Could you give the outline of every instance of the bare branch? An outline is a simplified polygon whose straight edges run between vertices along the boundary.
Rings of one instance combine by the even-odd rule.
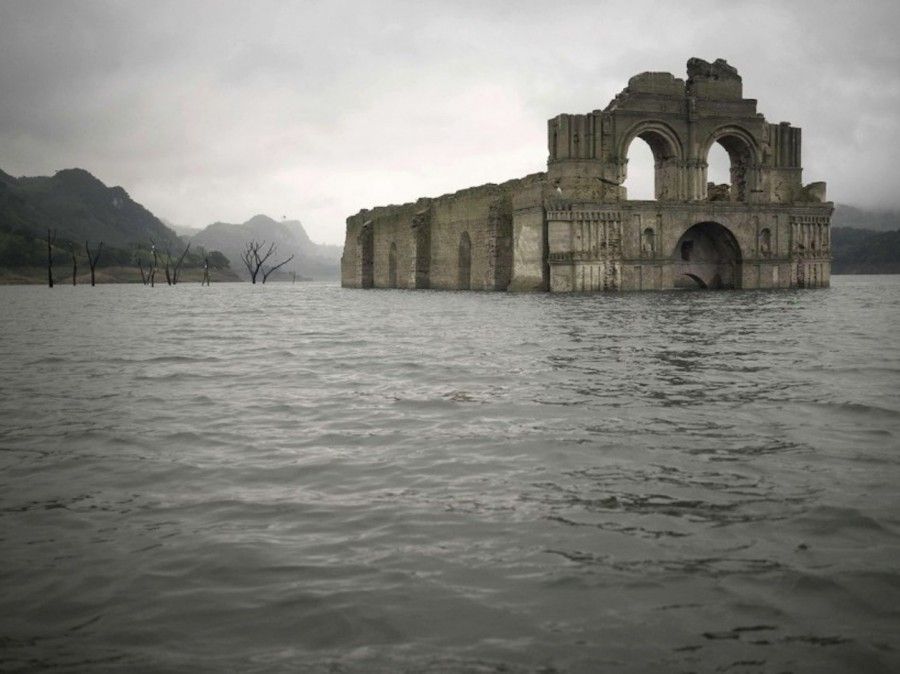
[[[265,283],[269,275],[292,260],[294,258],[294,254],[293,254],[287,258],[287,259],[271,268],[263,271],[263,276],[262,283]]]
[[[265,253],[260,252],[265,245],[265,241],[250,240],[246,245],[244,250],[241,254],[241,258],[245,265],[251,278],[251,282],[255,284],[260,270],[266,260],[276,252],[277,248],[276,243],[271,243]]]

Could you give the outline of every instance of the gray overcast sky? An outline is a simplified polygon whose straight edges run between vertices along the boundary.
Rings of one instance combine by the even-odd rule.
[[[43,175],[78,165],[107,183],[120,185],[158,216],[193,227],[219,220],[239,222],[259,212],[303,220],[314,241],[342,243],[345,217],[364,207],[406,201],[544,170],[546,159],[546,120],[561,112],[585,112],[605,106],[633,74],[647,70],[670,71],[683,78],[688,57],[725,58],[743,75],[745,97],[755,98],[769,122],[790,121],[804,129],[804,181],[827,180],[829,199],[870,207],[900,207],[894,162],[900,146],[900,2],[641,2],[637,0],[576,2],[431,2],[105,1],[0,0],[0,168],[14,175]],[[649,176],[636,168],[629,180],[633,195],[645,186]]]

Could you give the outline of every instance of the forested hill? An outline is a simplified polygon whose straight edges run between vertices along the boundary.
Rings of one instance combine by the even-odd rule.
[[[176,247],[180,245],[176,234],[145,208],[131,199],[123,187],[108,187],[86,170],[75,168],[62,170],[51,177],[29,177],[15,178],[0,170],[0,232],[46,238],[48,228],[54,230],[60,239],[82,242],[88,240],[96,243],[102,240],[107,247],[126,248],[134,244],[147,244],[151,239],[162,246],[169,245]]]
[[[832,252],[833,256],[832,267],[832,274],[891,274],[900,273],[900,229],[892,231],[876,231],[847,227],[832,227],[831,232]]]
[[[889,274],[900,273],[900,212],[888,210],[873,210],[837,203],[831,219],[832,260],[832,274]]]

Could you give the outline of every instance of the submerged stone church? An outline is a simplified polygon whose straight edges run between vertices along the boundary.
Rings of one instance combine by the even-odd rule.
[[[825,183],[801,184],[801,130],[785,122],[770,124],[756,108],[756,101],[742,97],[742,81],[736,69],[720,59],[712,63],[694,57],[687,62],[687,81],[664,72],[647,72],[635,76],[605,109],[583,114],[562,114],[548,122],[548,171],[499,184],[489,184],[397,206],[375,207],[348,218],[342,264],[343,287],[412,288],[569,292],[672,289],[681,287],[724,288],[828,287],[831,256],[829,226],[833,205],[825,200]],[[655,159],[655,200],[629,200],[625,188],[629,148],[636,137],[647,142]],[[730,185],[707,183],[707,156],[714,142],[722,145],[730,158]]]

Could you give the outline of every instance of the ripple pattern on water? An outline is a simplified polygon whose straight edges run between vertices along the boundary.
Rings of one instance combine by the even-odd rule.
[[[196,286],[0,287],[0,670],[124,671],[496,672],[697,671],[887,672],[900,670],[900,441],[900,283],[896,277],[837,277],[831,290],[567,296],[347,290],[325,284]]]

